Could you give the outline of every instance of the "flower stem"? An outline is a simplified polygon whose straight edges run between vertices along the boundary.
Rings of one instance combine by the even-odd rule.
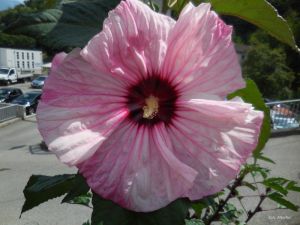
[[[243,195],[239,197],[245,198],[258,197],[262,196],[258,194],[256,195]]]
[[[218,218],[220,213],[225,205],[226,205],[230,198],[234,197],[234,193],[235,193],[237,187],[241,185],[241,183],[244,178],[246,174],[247,173],[243,173],[239,176],[241,177],[236,178],[236,179],[231,187],[229,187],[230,192],[229,193],[225,199],[224,201],[221,201],[213,215],[209,218],[208,219],[205,223],[205,225],[209,225],[217,218]]]
[[[245,207],[244,204],[243,204],[241,199],[239,197],[238,200],[243,209],[247,216],[248,218],[248,212]]]
[[[261,195],[260,197],[260,201],[258,203],[255,209],[253,210],[255,211],[252,211],[248,212],[248,216],[245,222],[245,223],[249,222],[256,213],[262,211],[261,206],[262,202],[264,201],[267,196],[265,195]]]
[[[251,171],[251,175],[253,179],[254,183],[255,187],[256,186],[258,194],[260,195],[261,194],[258,186],[258,182],[257,182],[255,177],[253,173]]]

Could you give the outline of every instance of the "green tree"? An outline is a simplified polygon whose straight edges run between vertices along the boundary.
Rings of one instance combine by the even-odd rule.
[[[224,18],[228,24],[234,24],[234,42],[240,43],[251,46],[252,49],[251,54],[253,54],[253,49],[257,48],[257,45],[266,45],[272,50],[276,49],[280,51],[285,53],[281,56],[285,59],[284,63],[287,71],[293,72],[295,78],[293,80],[291,85],[287,85],[288,89],[284,92],[288,92],[292,91],[292,95],[287,95],[293,98],[300,98],[300,54],[296,51],[290,47],[281,43],[266,33],[254,26],[248,23],[229,16]],[[300,44],[300,10],[296,10],[300,8],[300,0],[268,0],[278,11],[287,21],[294,34],[298,47]],[[268,59],[268,57],[261,57],[260,60]],[[280,86],[280,90],[276,90],[278,93],[282,91]],[[263,50],[268,51],[266,46]],[[258,84],[260,88],[263,85]],[[264,63],[268,65],[268,61]],[[289,75],[287,79],[291,78]],[[265,54],[271,54],[270,52]],[[284,72],[282,76],[285,74]]]
[[[25,49],[31,49],[36,47],[36,40],[33,38],[27,36],[21,35],[11,35],[0,32],[0,47],[20,48]]]
[[[254,40],[252,47],[248,54],[247,58],[243,64],[243,73],[245,77],[253,79],[257,84],[261,91],[264,97],[268,98],[279,99],[285,99],[293,97],[293,92],[291,88],[293,80],[295,75],[293,71],[286,65],[286,55],[283,49],[279,48],[271,48],[269,44],[262,43],[256,40],[256,44]]]

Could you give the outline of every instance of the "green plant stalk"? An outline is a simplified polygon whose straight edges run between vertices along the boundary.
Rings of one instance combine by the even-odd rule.
[[[221,211],[226,204],[229,200],[229,199],[233,197],[235,192],[236,188],[240,186],[242,181],[246,175],[247,173],[248,172],[244,172],[237,178],[236,179],[233,184],[229,189],[230,191],[228,195],[227,196],[224,201],[223,201],[219,204],[217,209],[211,217],[206,221],[205,220],[205,225],[209,225],[217,218],[218,218]]]
[[[245,207],[240,198],[238,198],[238,200],[240,204],[247,216],[248,217],[249,216],[247,211]]]
[[[260,200],[257,205],[255,209],[253,210],[255,211],[252,211],[248,212],[248,215],[246,220],[245,223],[249,222],[253,217],[256,213],[262,211],[261,206],[261,205],[265,199],[266,199],[267,195],[261,195],[260,198]]]

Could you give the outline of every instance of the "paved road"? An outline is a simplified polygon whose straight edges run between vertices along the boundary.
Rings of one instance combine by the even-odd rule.
[[[0,128],[0,216],[0,225],[80,225],[90,217],[91,211],[81,206],[65,204],[59,204],[61,199],[52,200],[30,211],[24,213],[21,219],[18,219],[24,199],[22,191],[26,184],[31,174],[54,175],[64,173],[74,173],[75,170],[67,167],[58,162],[55,156],[39,149],[38,145],[41,141],[41,137],[36,128],[36,123],[35,118],[27,121],[19,121],[6,127]]]
[[[1,84],[0,83],[0,88],[3,87],[10,87],[19,88],[24,92],[35,90],[41,90],[39,89],[32,89],[31,86],[31,82],[26,82],[24,83],[18,83],[12,84],[8,86]]]
[[[271,169],[271,174],[275,177],[284,177],[293,180],[297,181],[300,186],[300,135],[294,135],[290,136],[270,139],[264,151],[267,156],[273,159],[277,163],[274,165],[269,163],[265,164],[261,163]],[[249,224],[250,225],[266,225],[270,224],[275,225],[300,225],[300,212],[295,212],[288,210],[283,209],[283,210],[268,211],[257,214]],[[289,193],[288,199],[300,206],[300,194],[296,192]],[[270,209],[278,207],[274,202],[270,201],[266,201],[262,208],[265,209]],[[259,199],[253,199],[247,203],[250,205],[256,204]]]
[[[76,172],[75,170],[67,167],[58,162],[54,155],[48,153],[43,151],[38,148],[41,138],[36,128],[36,122],[34,118],[27,121],[19,121],[6,127],[0,128],[0,225],[80,225],[90,217],[91,211],[85,207],[65,204],[59,204],[61,199],[52,200],[38,207],[23,214],[21,219],[18,219],[24,199],[22,191],[31,174],[55,175],[56,174]],[[276,165],[268,164],[271,169],[274,176],[281,176],[300,181],[300,136],[296,135],[282,138],[274,138],[270,140],[265,150],[266,155],[270,157],[276,161]],[[287,210],[278,210],[276,211],[259,213],[248,225],[300,225],[300,213]],[[300,194],[292,194],[288,197],[300,206]],[[258,199],[250,198],[243,203],[248,207],[252,207]],[[276,203],[266,202],[263,207],[267,209],[276,207]]]

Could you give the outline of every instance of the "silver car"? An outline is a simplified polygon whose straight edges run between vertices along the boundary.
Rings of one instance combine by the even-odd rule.
[[[43,88],[44,84],[45,79],[46,81],[47,76],[40,76],[38,77],[32,81],[31,86],[33,88]]]

